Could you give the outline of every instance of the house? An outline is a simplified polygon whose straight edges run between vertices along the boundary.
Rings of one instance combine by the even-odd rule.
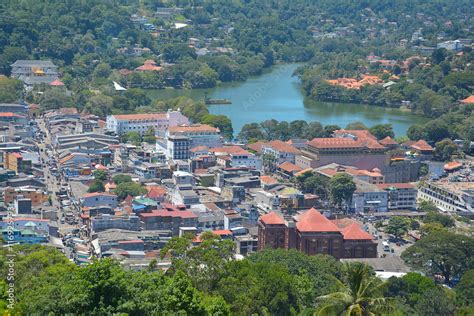
[[[140,67],[135,68],[135,70],[140,72],[147,71],[151,71],[158,72],[162,70],[162,67],[156,65],[156,62],[152,60],[146,60],[143,65],[139,66]]]
[[[266,248],[271,248],[296,249],[310,255],[322,254],[333,255],[336,259],[345,258],[377,258],[377,243],[373,241],[372,236],[361,229],[358,224],[353,224],[344,228],[341,228],[321,214],[318,210],[312,208],[308,210],[285,220],[283,217],[275,212],[271,212],[261,216],[258,222],[258,249],[262,250]]]
[[[461,104],[474,104],[474,95],[472,95],[460,101]]]
[[[21,173],[30,173],[32,169],[32,161],[30,160],[25,159],[23,155],[19,152],[4,152],[3,159],[3,165],[5,169],[11,170],[15,172],[16,174]]]
[[[30,186],[23,187],[17,187],[19,188],[8,187],[3,191],[4,195],[4,202],[7,204],[13,203],[16,196],[22,196],[25,198],[30,199],[33,207],[37,207],[48,201],[48,196],[45,191],[39,188]]]
[[[276,171],[281,177],[289,179],[295,176],[295,174],[303,170],[302,168],[288,161],[286,161],[279,165],[278,164]]]
[[[83,206],[89,207],[104,206],[108,206],[111,208],[116,208],[118,204],[117,199],[117,195],[111,193],[101,192],[95,192],[93,193],[88,193],[83,196],[81,200]]]
[[[432,181],[426,181],[418,189],[417,199],[420,201],[432,201],[437,207],[437,208],[444,212],[454,213],[459,212],[474,212],[474,182],[454,182]]]

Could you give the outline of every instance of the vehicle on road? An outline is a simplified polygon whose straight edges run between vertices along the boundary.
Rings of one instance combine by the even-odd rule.
[[[387,252],[388,252],[390,251],[390,247],[388,242],[384,241],[382,242],[383,250]]]

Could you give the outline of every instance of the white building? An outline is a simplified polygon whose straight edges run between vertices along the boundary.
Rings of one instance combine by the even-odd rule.
[[[351,210],[358,212],[388,212],[388,192],[384,190],[377,187],[377,186],[358,179],[353,179],[357,187],[356,191],[353,193],[351,205]]]
[[[262,166],[262,158],[257,156],[238,146],[224,146],[222,147],[212,148],[208,151],[216,157],[216,161],[218,165],[225,167],[247,167],[258,170],[261,170]]]
[[[274,158],[276,166],[286,162],[290,162],[294,164],[296,155],[300,154],[300,151],[298,149],[287,143],[279,140],[274,140],[262,145],[262,152],[264,155],[268,155]]]
[[[188,159],[190,156],[190,149],[198,146],[219,147],[222,145],[222,141],[219,129],[205,124],[195,124],[189,125],[170,126],[166,133],[166,145],[157,140],[157,148],[164,150],[168,159]],[[167,148],[159,148],[163,146]]]
[[[113,132],[118,135],[124,134],[130,132],[137,132],[141,135],[144,135],[150,128],[154,130],[156,135],[164,135],[169,128],[185,124],[189,124],[189,120],[179,111],[171,111],[171,110],[165,113],[134,114],[111,115],[107,116],[106,125],[107,130]]]
[[[436,44],[438,49],[443,48],[450,51],[461,51],[463,47],[464,46],[460,40],[456,40],[452,41],[447,41]]]
[[[431,201],[443,212],[474,212],[474,182],[427,182],[418,188],[418,200]]]

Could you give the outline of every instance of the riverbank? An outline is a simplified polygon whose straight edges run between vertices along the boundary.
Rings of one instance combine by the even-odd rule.
[[[261,122],[270,119],[289,122],[295,120],[318,121],[325,125],[334,124],[344,127],[350,122],[360,121],[369,126],[391,123],[397,136],[405,135],[407,130],[411,125],[425,123],[427,119],[399,109],[376,106],[346,103],[320,102],[306,99],[298,77],[292,75],[295,69],[302,64],[296,63],[276,65],[260,76],[250,77],[245,82],[238,82],[224,83],[212,89],[171,89],[147,90],[147,95],[153,99],[165,99],[183,96],[196,100],[203,100],[206,94],[211,99],[229,99],[233,104],[221,105],[209,105],[209,113],[226,115],[233,121],[234,135],[238,133],[245,124],[255,122]]]

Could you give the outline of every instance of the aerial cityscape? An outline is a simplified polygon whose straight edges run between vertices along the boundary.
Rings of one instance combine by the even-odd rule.
[[[307,315],[474,316],[474,5],[471,0],[369,0],[363,1],[325,0],[220,0],[216,1],[140,0],[4,0],[0,4],[0,315]]]

